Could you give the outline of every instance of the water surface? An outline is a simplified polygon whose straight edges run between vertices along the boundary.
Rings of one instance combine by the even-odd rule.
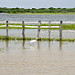
[[[52,41],[54,42],[46,41],[37,41],[33,44],[30,44],[30,41],[16,41],[18,40],[12,41],[4,41],[0,40],[0,75],[26,75],[24,74],[29,75],[74,75],[75,73],[75,42],[60,42]]]
[[[0,14],[0,21],[18,21],[22,22],[20,21],[30,22],[34,22],[34,21],[38,22],[40,20],[45,22],[46,21],[62,21],[60,20],[65,21],[75,21],[75,15],[53,15],[55,14],[51,15],[29,15],[25,14],[27,15],[23,14]]]
[[[12,37],[22,37],[22,29],[9,29],[8,31],[8,35]],[[33,38],[37,38],[37,35],[38,29],[26,29],[25,32],[25,36],[28,37]],[[63,30],[62,33],[63,38],[71,38],[69,39],[75,38],[75,30]],[[49,38],[49,30],[47,29],[41,29],[40,32],[40,37],[43,38]],[[51,30],[51,34],[50,37],[53,38],[59,38],[59,30]],[[0,29],[0,35],[2,35],[6,36],[6,29]]]

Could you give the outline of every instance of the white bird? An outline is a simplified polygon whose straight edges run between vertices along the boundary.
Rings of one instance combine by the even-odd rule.
[[[31,40],[30,43],[32,43],[36,42],[36,40]]]
[[[31,40],[30,43],[30,44],[34,43],[33,44],[38,40]]]

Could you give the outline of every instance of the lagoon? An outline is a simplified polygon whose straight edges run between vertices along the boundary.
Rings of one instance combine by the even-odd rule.
[[[11,21],[15,21],[19,22],[23,21],[28,22],[35,22],[33,21],[38,22],[40,20],[45,22],[52,21],[62,21],[60,20],[65,21],[75,21],[75,15],[73,14],[74,15],[67,14],[63,15],[55,14],[56,15],[52,14],[44,15],[45,14],[42,15],[38,14],[40,15],[36,14],[37,15],[33,14],[32,15],[30,14],[7,14],[1,13],[0,16],[0,21],[8,21],[6,20]]]

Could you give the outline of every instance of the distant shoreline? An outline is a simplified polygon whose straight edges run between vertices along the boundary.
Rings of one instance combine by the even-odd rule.
[[[19,7],[13,8],[5,8],[7,7],[1,8],[0,6],[0,13],[4,13],[15,14],[75,14],[75,8],[52,8],[54,7],[46,8],[37,8],[39,9],[35,8],[31,8],[33,9],[27,8],[29,9],[21,8],[17,8]]]
[[[32,15],[75,15],[75,13],[5,13],[8,14],[21,14]]]

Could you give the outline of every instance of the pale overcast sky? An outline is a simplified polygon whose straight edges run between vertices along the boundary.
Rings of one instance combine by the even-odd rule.
[[[74,8],[75,6],[75,0],[0,0],[0,7],[7,7],[12,8],[13,6],[13,8],[17,7],[24,8],[45,8],[54,7],[59,8],[57,7],[66,8]]]

